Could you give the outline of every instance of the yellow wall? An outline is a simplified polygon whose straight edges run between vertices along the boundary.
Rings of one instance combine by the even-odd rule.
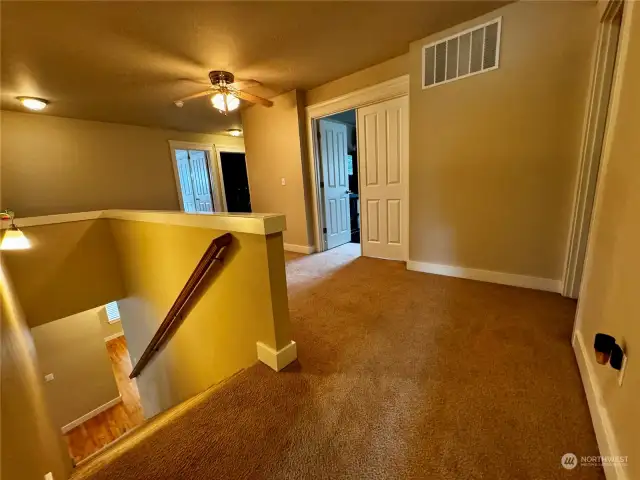
[[[55,427],[60,428],[111,401],[118,397],[119,393],[104,341],[104,337],[97,308],[44,324],[32,329],[32,334],[41,371],[44,375],[53,374],[55,380],[45,383],[45,392]]]
[[[0,264],[0,331],[2,355],[1,368],[1,445],[1,477],[7,480],[17,479],[24,480],[42,480],[47,472],[52,472],[55,478],[59,480],[68,478],[71,468],[70,459],[63,445],[62,438],[51,421],[44,394],[42,373],[38,367],[35,350],[30,332],[13,291],[4,267]]]
[[[2,142],[0,151],[2,160],[0,173],[2,195],[0,202],[3,208],[11,208],[21,217],[110,209],[180,210],[168,140],[190,141],[213,144],[242,145],[242,139],[226,136],[191,133],[39,115],[34,113],[21,113],[2,111],[0,127]]]
[[[279,233],[268,236],[233,233],[234,239],[223,268],[167,345],[146,368],[138,379],[145,415],[151,416],[181,402],[257,361],[256,341],[260,341],[277,350],[283,348],[291,340],[282,239]],[[216,230],[120,220],[110,220],[121,257],[128,297],[119,302],[122,323],[127,339],[130,353],[135,362],[139,358],[212,239],[224,233]]]
[[[275,105],[270,108],[257,106],[246,109],[242,113],[244,135],[252,208],[254,212],[269,213],[280,213],[286,215],[287,229],[284,235],[285,243],[304,246],[313,245],[311,230],[309,197],[305,192],[308,188],[308,171],[305,151],[306,135],[304,128],[304,112],[302,92],[294,90],[273,99]],[[286,185],[281,184],[281,178],[285,178]]]
[[[306,104],[311,105],[335,98],[353,91],[368,87],[402,76],[409,73],[409,55],[408,53],[359,71],[352,74],[322,85],[310,90],[306,94]]]
[[[598,20],[595,2],[516,2],[475,20],[412,43],[410,52],[410,260],[532,276],[559,280],[562,276],[580,146],[591,60]],[[503,16],[500,65],[497,70],[423,90],[421,86],[422,46],[499,16]]]
[[[606,141],[603,171],[600,176],[595,210],[578,310],[578,332],[584,342],[586,359],[595,376],[590,379],[601,394],[599,400],[610,418],[619,449],[611,455],[628,455],[627,479],[640,478],[640,445],[638,441],[640,418],[637,414],[640,395],[640,372],[636,349],[640,347],[640,306],[638,300],[640,261],[640,137],[637,132],[640,121],[640,8],[635,2],[625,2],[625,9],[618,70],[620,81],[617,102],[615,88],[612,103],[619,108],[608,121],[612,134]],[[628,366],[622,387],[617,386],[616,370],[595,364],[592,348],[594,337],[597,332],[613,335],[621,345],[625,345],[629,356]]]
[[[83,221],[23,228],[34,247],[25,251],[11,251],[3,252],[3,259],[15,285],[15,290],[29,326],[33,327],[103,305],[111,301],[124,297],[124,292],[114,240],[106,220],[88,220]]]

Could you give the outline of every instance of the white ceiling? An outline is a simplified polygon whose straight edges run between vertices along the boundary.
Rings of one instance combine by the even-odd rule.
[[[8,2],[1,2],[1,104],[3,109],[23,110],[14,96],[29,95],[50,99],[51,105],[41,114],[213,133],[240,125],[238,112],[225,117],[210,107],[206,97],[189,102],[180,110],[171,101],[206,88],[208,70],[229,69],[238,77],[258,79],[265,85],[250,92],[268,97],[294,88],[309,89],[406,52],[410,42],[495,9],[507,2],[458,1],[386,2],[161,2]]]

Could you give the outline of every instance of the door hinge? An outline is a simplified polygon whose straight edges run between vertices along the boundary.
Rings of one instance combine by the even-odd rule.
[[[323,233],[326,234],[327,233],[327,229],[325,226],[323,229]]]
[[[321,181],[320,184],[320,188],[324,188],[324,181]]]

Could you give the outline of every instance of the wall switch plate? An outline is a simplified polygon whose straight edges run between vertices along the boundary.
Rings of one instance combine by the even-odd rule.
[[[625,353],[623,349],[623,355],[622,364],[620,369],[618,372],[618,384],[621,388],[625,374],[628,361],[628,358],[626,352]]]
[[[52,472],[47,472],[49,473],[45,474],[44,479],[45,480],[54,480],[54,478]]]
[[[286,180],[283,176],[281,179],[281,185],[284,186],[286,185]]]
[[[48,373],[50,374],[45,375],[45,382],[49,382],[54,380],[54,374],[52,373]]]

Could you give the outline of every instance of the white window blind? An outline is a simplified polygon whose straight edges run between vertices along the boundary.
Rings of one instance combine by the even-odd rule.
[[[500,17],[492,21],[472,28],[424,46],[422,50],[422,89],[427,88],[498,68],[499,64],[501,25],[502,18]]]
[[[108,321],[111,323],[118,321],[120,318],[120,314],[117,302],[113,300],[113,302],[108,303],[105,307],[107,313]]]

